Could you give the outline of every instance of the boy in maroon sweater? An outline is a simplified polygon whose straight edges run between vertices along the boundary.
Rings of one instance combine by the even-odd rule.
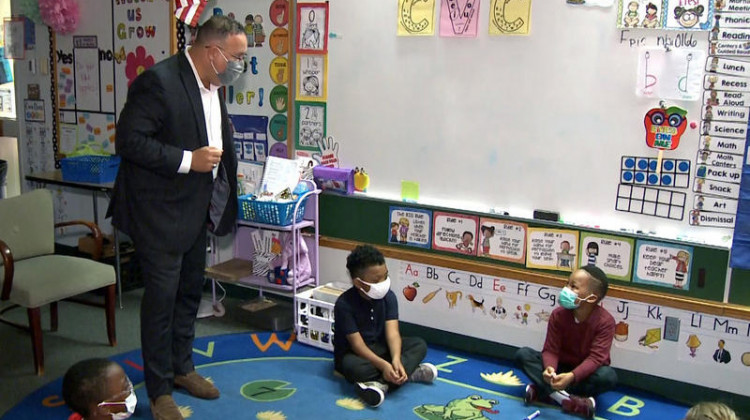
[[[587,418],[593,418],[595,413],[595,401],[594,396],[614,388],[617,382],[616,372],[610,366],[610,351],[615,329],[615,319],[598,303],[605,297],[608,287],[608,282],[605,272],[593,265],[587,265],[573,272],[559,296],[560,307],[556,308],[550,316],[544,346],[541,353],[528,347],[520,348],[515,355],[515,361],[534,383],[527,385],[524,401],[527,405],[541,398],[548,397],[562,406],[563,411],[582,415]]]

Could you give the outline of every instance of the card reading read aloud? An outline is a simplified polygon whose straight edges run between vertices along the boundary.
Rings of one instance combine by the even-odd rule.
[[[636,244],[635,269],[634,283],[650,284],[679,289],[689,289],[690,273],[693,251],[693,247],[638,240]]]
[[[425,248],[429,248],[430,244],[432,215],[430,211],[412,208],[390,207],[390,216],[389,237],[388,242],[414,246]]]
[[[486,218],[482,218],[480,222],[480,246],[477,255],[485,257],[523,264],[525,260],[526,245],[525,245],[527,225],[523,223],[519,223],[510,221],[504,221]]]
[[[610,278],[627,281],[631,281],[631,275],[632,257],[634,241],[633,239],[598,234],[582,233],[580,245],[580,266],[589,264],[594,265],[602,269],[607,275]]]
[[[579,235],[577,231],[555,229],[535,228],[529,228],[528,230],[526,267],[551,270],[571,271],[575,268],[577,247]]]
[[[469,255],[476,255],[477,232],[478,224],[478,218],[474,216],[439,212],[434,212],[434,222],[433,249],[441,250]]]

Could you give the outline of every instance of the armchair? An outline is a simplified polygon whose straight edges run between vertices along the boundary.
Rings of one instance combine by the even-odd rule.
[[[93,258],[97,259],[101,256],[102,244],[102,235],[97,225],[84,221],[74,221],[54,223],[53,205],[51,191],[44,189],[38,189],[19,196],[0,200],[0,254],[2,258],[0,272],[0,301],[9,301],[12,305],[0,310],[0,321],[30,331],[36,375],[44,375],[44,364],[40,310],[45,304],[50,304],[50,323],[52,331],[57,331],[58,313],[57,302],[97,289],[104,289],[104,304],[79,302],[105,308],[109,345],[116,346],[115,321],[115,291],[116,279],[113,267],[90,259],[54,254],[55,228],[79,224],[90,228],[97,245]],[[28,326],[15,323],[5,319],[1,315],[17,306],[27,308]]]

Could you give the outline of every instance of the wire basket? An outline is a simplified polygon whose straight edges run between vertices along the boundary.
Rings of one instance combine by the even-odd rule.
[[[118,170],[121,159],[119,156],[104,156],[87,155],[60,159],[61,169],[63,181],[85,182],[94,183],[106,183],[114,181]]]
[[[272,201],[260,201],[251,199],[252,195],[248,194],[238,197],[239,210],[238,217],[242,220],[272,225],[285,226],[292,224],[293,222],[298,223],[302,221],[305,211],[307,197],[303,198],[298,208],[296,215],[296,221],[293,220],[294,214],[294,208],[298,201],[280,203]]]

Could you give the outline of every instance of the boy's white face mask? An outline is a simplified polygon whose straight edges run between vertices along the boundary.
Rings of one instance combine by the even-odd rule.
[[[367,283],[361,280],[362,283],[366,283],[369,287],[369,291],[365,291],[364,288],[358,288],[365,294],[372,299],[378,300],[384,298],[390,289],[391,281],[389,276],[384,281],[377,283]]]
[[[137,403],[137,398],[135,392],[131,391],[130,395],[122,402],[104,402],[99,404],[99,406],[108,405],[115,405],[124,404],[127,410],[126,412],[110,413],[112,420],[124,420],[130,418],[134,413]]]

